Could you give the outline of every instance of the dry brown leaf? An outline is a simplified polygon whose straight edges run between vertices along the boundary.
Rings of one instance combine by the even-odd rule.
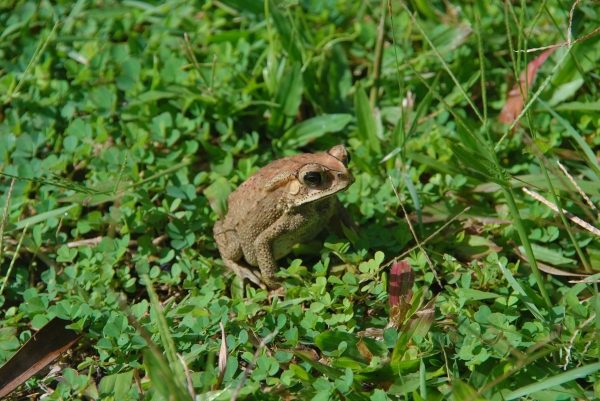
[[[367,362],[370,363],[373,357],[373,355],[361,338],[359,342],[357,343],[357,347],[360,353]]]
[[[4,397],[10,393],[20,385],[46,366],[61,354],[75,344],[82,336],[74,331],[65,327],[72,323],[55,317],[51,320],[27,341],[0,369],[0,398]]]
[[[523,110],[527,94],[527,88],[531,87],[538,70],[552,53],[556,48],[552,48],[543,52],[537,57],[528,63],[527,70],[522,73],[520,77],[520,82],[514,85],[510,92],[508,93],[506,102],[500,113],[498,120],[500,122],[512,124]],[[525,99],[521,96],[521,90],[524,95]]]
[[[227,346],[226,341],[225,329],[223,324],[224,323],[220,322],[221,334],[221,339],[222,341],[219,353],[218,367],[219,373],[217,383],[213,387],[213,391],[218,390],[221,385],[226,371],[228,354]]]

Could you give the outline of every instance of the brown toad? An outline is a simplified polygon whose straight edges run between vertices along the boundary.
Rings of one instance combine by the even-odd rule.
[[[259,170],[238,187],[228,198],[228,212],[223,220],[217,221],[213,231],[218,248],[226,266],[242,278],[247,278],[262,287],[261,278],[270,289],[280,286],[274,276],[278,269],[276,261],[291,252],[293,245],[311,240],[329,223],[340,233],[340,220],[347,227],[354,228],[354,222],[335,194],[346,189],[356,180],[347,167],[351,157],[343,145],[338,145],[325,152],[314,154],[302,154],[277,160]],[[259,267],[260,273],[246,265]]]

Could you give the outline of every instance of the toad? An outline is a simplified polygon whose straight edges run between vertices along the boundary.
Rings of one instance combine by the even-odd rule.
[[[297,155],[276,160],[255,173],[228,196],[228,211],[224,219],[216,222],[213,232],[220,253],[226,266],[243,279],[246,278],[264,288],[263,282],[271,289],[279,287],[279,283],[274,276],[278,269],[276,261],[290,253],[294,245],[314,239],[328,224],[338,233],[343,233],[340,223],[351,229],[356,229],[350,216],[337,197],[337,193],[345,190],[356,180],[348,168],[350,156],[345,147],[338,145],[322,153]]]

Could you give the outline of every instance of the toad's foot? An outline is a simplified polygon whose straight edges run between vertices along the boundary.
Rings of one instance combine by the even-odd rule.
[[[235,261],[224,258],[223,259],[226,267],[228,268],[238,275],[242,280],[247,279],[262,288],[266,290],[267,288],[260,278],[260,273],[245,266]]]

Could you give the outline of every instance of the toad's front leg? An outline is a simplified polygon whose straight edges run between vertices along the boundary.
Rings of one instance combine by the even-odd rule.
[[[223,261],[226,267],[234,272],[242,280],[247,279],[262,288],[266,289],[265,285],[261,280],[260,276],[258,272],[242,264],[227,258],[223,257]]]
[[[286,214],[281,217],[264,231],[255,239],[254,244],[255,254],[263,280],[268,287],[272,289],[281,286],[281,282],[274,277],[276,273],[279,269],[277,265],[276,260],[288,254],[292,249],[295,244],[302,242],[314,236],[312,235],[306,235],[307,229],[313,228],[309,222],[309,218],[300,214]]]
[[[266,284],[269,289],[274,289],[281,286],[280,282],[274,276],[278,269],[273,250],[273,244],[276,238],[286,231],[285,227],[273,225],[259,235],[254,242],[254,247],[263,282]]]

